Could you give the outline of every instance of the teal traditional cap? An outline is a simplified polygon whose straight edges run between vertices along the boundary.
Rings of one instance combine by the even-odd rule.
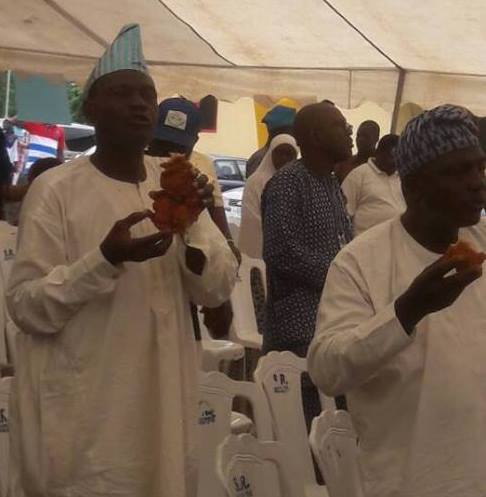
[[[87,81],[84,90],[84,98],[88,95],[90,89],[97,80],[106,75],[112,73],[122,70],[132,70],[142,72],[148,75],[149,71],[143,53],[141,34],[141,30],[139,24],[127,24],[121,30],[115,39],[98,61]]]

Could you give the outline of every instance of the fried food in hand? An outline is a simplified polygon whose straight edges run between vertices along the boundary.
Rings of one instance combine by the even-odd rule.
[[[162,190],[152,193],[150,197],[154,200],[153,207],[154,213],[153,222],[161,232],[182,234],[197,220],[204,207],[194,183],[194,169],[191,163],[182,155],[174,155],[170,160],[162,164],[163,172],[162,170],[160,182]]]
[[[467,242],[463,240],[459,240],[457,243],[450,245],[445,255],[448,260],[456,259],[457,263],[456,267],[458,271],[462,271],[475,268],[480,268],[486,259],[486,254],[482,252],[478,252]]]

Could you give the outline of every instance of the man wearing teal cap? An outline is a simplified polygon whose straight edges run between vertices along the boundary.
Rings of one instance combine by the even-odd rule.
[[[79,159],[45,173],[35,181],[27,197],[19,231],[19,248],[8,291],[8,303],[12,316],[23,332],[18,341],[18,364],[13,392],[11,426],[13,445],[12,495],[43,496],[195,497],[197,481],[196,434],[197,404],[197,358],[188,302],[215,307],[228,299],[236,274],[237,260],[205,210],[184,236],[159,234],[151,222],[149,191],[160,189],[160,168],[157,160],[144,156],[144,149],[152,137],[157,118],[157,94],[142,57],[139,26],[126,26],[96,66],[85,90],[84,112],[96,128],[97,150],[92,157]],[[208,202],[212,195],[206,178],[195,177],[203,201]]]
[[[283,134],[293,134],[293,126],[296,114],[297,113],[295,109],[282,105],[276,105],[265,115],[262,121],[266,126],[268,131],[268,139],[265,146],[256,151],[248,160],[246,170],[246,177],[248,178],[257,170],[267,151],[272,140],[277,136]]]

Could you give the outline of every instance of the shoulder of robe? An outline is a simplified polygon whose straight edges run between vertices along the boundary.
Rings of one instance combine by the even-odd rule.
[[[373,265],[382,260],[386,252],[392,250],[392,244],[393,232],[395,231],[396,223],[400,222],[399,218],[395,218],[374,227],[361,234],[344,247],[335,258],[334,262],[337,266],[350,268],[353,267],[361,267],[365,268]]]
[[[34,181],[30,187],[24,200],[23,210],[28,211],[31,215],[39,211],[45,210],[48,206],[59,202],[66,190],[65,185],[71,185],[77,176],[84,175],[88,173],[87,169],[89,158],[82,157],[51,169],[45,172],[37,178]]]

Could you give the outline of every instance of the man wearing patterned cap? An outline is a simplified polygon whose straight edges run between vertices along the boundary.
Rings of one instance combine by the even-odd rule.
[[[142,58],[139,26],[126,26],[99,62],[86,86],[84,111],[96,128],[97,149],[94,155],[51,170],[36,180],[29,192],[19,230],[19,248],[7,295],[10,313],[21,329],[11,419],[13,465],[11,495],[46,496],[195,497],[197,478],[196,441],[197,363],[188,302],[216,306],[227,300],[236,274],[236,258],[205,210],[183,237],[161,235],[149,220],[152,202],[148,193],[161,187],[159,162],[144,156],[144,149],[152,137],[157,117],[157,94]],[[209,201],[212,193],[205,178],[198,178],[202,201]]]
[[[485,199],[485,155],[479,144],[475,121],[467,109],[446,105],[424,113],[411,121],[401,136],[395,153],[407,207],[403,215],[369,230],[342,250],[330,268],[320,306],[316,335],[309,353],[310,373],[316,384],[329,395],[346,394],[350,413],[359,438],[359,450],[365,497],[484,497],[486,489],[486,425],[485,421],[486,403],[486,281],[479,266],[462,269],[460,259],[443,256],[448,247],[459,239],[467,241],[478,251],[486,251],[486,229],[479,222]]]

